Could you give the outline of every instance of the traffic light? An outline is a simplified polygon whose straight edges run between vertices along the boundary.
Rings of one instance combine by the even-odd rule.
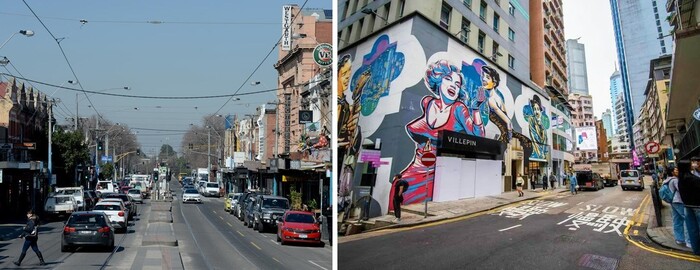
[[[159,176],[157,172],[154,172],[153,175],[154,182],[155,180],[157,183],[158,179]]]
[[[99,151],[103,150],[103,145],[102,141],[98,141],[97,146]]]
[[[138,149],[137,148],[136,153],[139,157],[141,155],[141,151],[142,150]]]

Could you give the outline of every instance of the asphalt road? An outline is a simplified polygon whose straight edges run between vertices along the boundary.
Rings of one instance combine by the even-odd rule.
[[[173,205],[173,214],[176,234],[183,239],[179,243],[182,258],[186,269],[323,269],[328,270],[332,269],[332,251],[330,246],[290,245],[283,246],[276,242],[275,234],[272,232],[260,233],[244,226],[238,219],[223,210],[223,198],[212,198],[204,198],[203,204],[183,204],[179,201]]]
[[[64,225],[62,220],[52,221],[40,225],[38,246],[47,264],[46,266],[39,266],[39,260],[30,248],[20,268],[11,263],[18,258],[23,244],[24,239],[16,239],[0,242],[0,269],[99,269],[104,265],[109,269],[130,269],[141,243],[142,233],[145,229],[150,209],[150,205],[147,199],[145,204],[139,204],[139,214],[130,224],[129,231],[125,234],[119,233],[115,234],[115,240],[116,252],[110,257],[113,252],[98,249],[86,248],[79,248],[72,252],[61,252],[60,248],[62,231]]]
[[[644,232],[646,218],[642,214],[634,215],[648,192],[623,191],[618,187],[609,188],[594,192],[581,192],[577,195],[560,194],[505,207],[493,212],[462,220],[443,222],[420,227],[389,231],[380,236],[342,243],[338,248],[339,269],[568,269],[700,269],[700,264],[682,260],[646,251],[630,243],[623,235],[627,223],[632,221],[631,234],[638,233],[633,237],[651,245]]]

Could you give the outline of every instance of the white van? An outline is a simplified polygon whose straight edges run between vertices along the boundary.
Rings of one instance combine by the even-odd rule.
[[[115,193],[118,191],[116,191],[112,182],[113,181],[98,181],[96,188],[96,192],[97,191],[101,193]]]
[[[84,190],[82,186],[80,187],[60,187],[56,188],[56,194],[65,195],[71,195],[76,198],[75,199],[77,203],[78,207],[78,210],[81,211],[85,210],[85,207],[83,195]]]
[[[644,183],[642,175],[639,171],[635,170],[621,170],[620,173],[620,185],[623,190],[633,189],[644,190]]]

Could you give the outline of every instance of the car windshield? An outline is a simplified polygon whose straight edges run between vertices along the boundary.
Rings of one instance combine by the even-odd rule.
[[[198,191],[194,189],[188,189],[183,193],[188,194],[198,194]]]
[[[637,171],[621,171],[621,177],[638,177],[638,175]]]
[[[107,195],[106,198],[112,198],[119,199],[125,202],[128,201],[128,197],[123,194],[109,194],[111,195]]]
[[[56,203],[59,204],[71,203],[72,202],[70,197],[55,197]]]
[[[285,221],[287,222],[304,223],[314,223],[315,221],[314,217],[310,215],[304,214],[288,214]]]
[[[118,205],[112,205],[105,204],[101,205],[96,205],[94,208],[94,210],[106,210],[117,211],[121,210],[121,207]]]
[[[264,199],[263,202],[263,208],[278,208],[287,209],[288,207],[288,201],[285,199]]]
[[[127,193],[132,194],[140,194],[140,191],[135,189],[131,189],[127,191],[129,192]]]
[[[61,194],[68,195],[71,195],[75,194],[78,190],[62,190],[58,192]]]
[[[207,183],[207,187],[210,188],[217,188],[219,187],[218,183]]]
[[[80,225],[86,225],[97,224],[101,226],[103,226],[107,224],[104,218],[105,217],[101,215],[91,214],[79,214],[77,215],[73,215],[67,223],[67,225],[71,226]]]
[[[239,200],[241,196],[242,195],[238,194],[233,196],[233,200]]]

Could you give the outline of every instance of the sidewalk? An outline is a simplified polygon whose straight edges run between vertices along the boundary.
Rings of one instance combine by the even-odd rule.
[[[647,211],[650,215],[647,224],[647,234],[650,239],[657,244],[667,248],[692,253],[691,249],[684,246],[676,245],[673,231],[672,208],[670,204],[662,201],[663,208],[661,209],[662,223],[661,227],[657,226],[653,203],[650,203]]]
[[[538,188],[535,190],[524,190],[524,197],[519,197],[516,191],[507,192],[496,196],[490,196],[445,202],[428,202],[428,216],[424,219],[424,203],[417,204],[405,205],[402,208],[402,219],[398,222],[394,222],[395,217],[391,214],[382,216],[359,222],[350,220],[345,222],[349,223],[348,231],[353,231],[352,226],[358,226],[368,228],[360,233],[339,237],[338,242],[341,243],[358,239],[364,238],[363,234],[383,229],[409,227],[456,218],[487,211],[506,205],[513,204],[523,201],[532,200],[548,195],[552,195],[570,191],[567,189],[561,188],[544,190]]]

